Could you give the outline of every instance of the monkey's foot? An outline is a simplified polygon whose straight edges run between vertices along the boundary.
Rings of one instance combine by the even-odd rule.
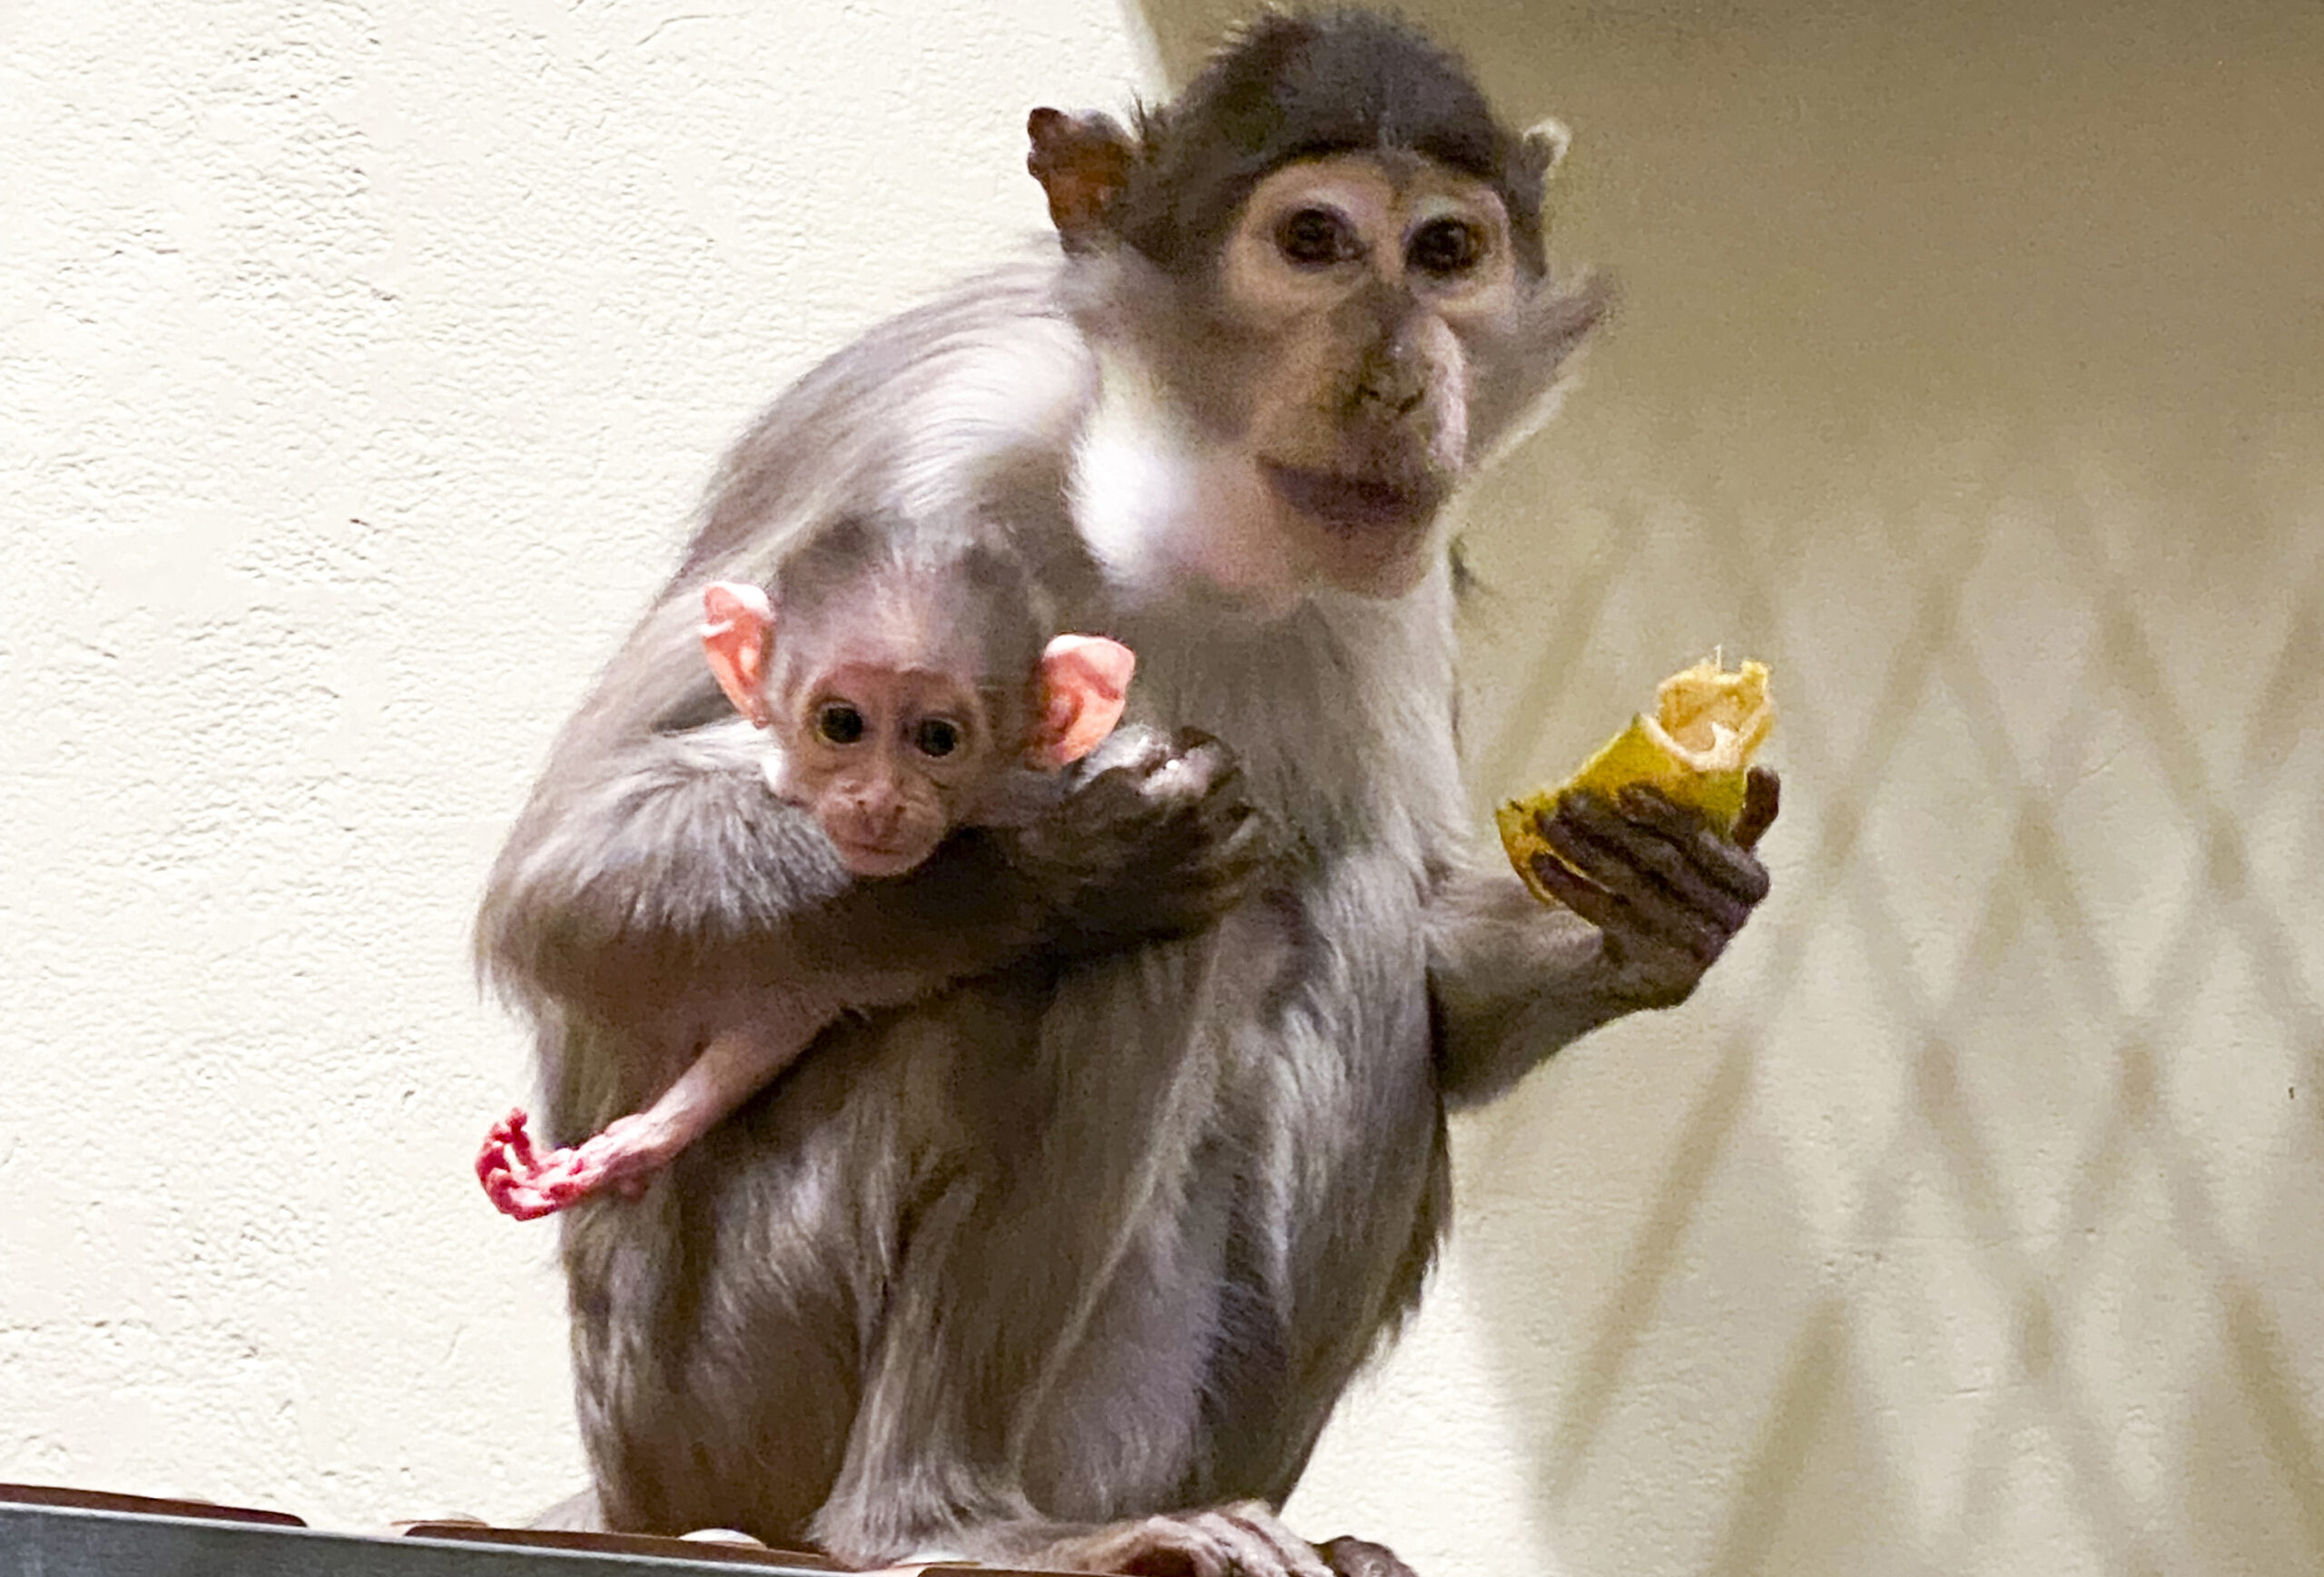
[[[1131,1577],[1336,1577],[1324,1553],[1292,1533],[1264,1502],[1244,1502],[1210,1510],[1160,1516],[1101,1528],[1060,1542],[1039,1552],[1039,1564]],[[1401,1564],[1381,1568],[1350,1567],[1349,1572],[1371,1577],[1403,1577]]]
[[[665,1129],[641,1116],[624,1117],[580,1146],[539,1153],[527,1129],[527,1115],[518,1108],[493,1129],[478,1160],[478,1179],[497,1208],[516,1219],[527,1220],[549,1215],[609,1188],[631,1198],[642,1193],[648,1177],[666,1161],[673,1149]]]
[[[532,1185],[542,1171],[543,1160],[531,1138],[527,1112],[517,1107],[492,1127],[474,1163],[479,1183],[497,1208],[516,1219],[527,1220],[552,1213],[560,1207],[540,1196]]]
[[[1416,1577],[1410,1567],[1385,1547],[1362,1540],[1344,1536],[1328,1541],[1318,1548],[1336,1577]]]

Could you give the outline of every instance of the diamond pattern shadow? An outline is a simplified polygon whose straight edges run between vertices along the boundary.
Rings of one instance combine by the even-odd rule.
[[[1630,535],[1649,544],[1678,520],[1685,554],[1715,563],[1726,627],[1751,630],[1788,706],[1776,748],[1801,847],[1773,843],[1780,895],[1758,926],[1757,990],[1729,994],[1714,1074],[1691,1113],[1563,1391],[1539,1469],[1551,1519],[1568,1513],[1648,1366],[1654,1314],[1676,1296],[1684,1253],[1740,1131],[1758,1124],[1794,1142],[1764,1068],[1881,1056],[1907,1063],[1896,1110],[1861,1116],[1877,1134],[1833,1241],[1878,1247],[1934,1226],[1975,1287],[1931,1277],[1916,1296],[1962,1311],[2002,1356],[1993,1385],[1973,1391],[1966,1449],[1939,1469],[1916,1446],[1915,1425],[1965,1397],[1915,1381],[1907,1321],[1846,1254],[1826,1256],[1825,1292],[1799,1323],[1710,1535],[1708,1572],[1776,1570],[1788,1517],[1833,1514],[1808,1475],[1845,1398],[1879,1395],[1886,1516],[1914,1532],[1913,1571],[2013,1570],[2030,1470],[2055,1493],[2039,1514],[2113,1572],[2241,1567],[2260,1537],[2182,1487],[2209,1445],[2190,1421],[2224,1406],[2256,1444],[2257,1502],[2288,1514],[2264,1535],[2324,1571],[2324,1399],[2298,1366],[2324,1332],[2287,1323],[2311,1289],[2285,1276],[2300,1257],[2254,1253],[2287,1211],[2314,1243],[2324,1050],[2324,840],[2305,742],[2324,737],[2324,556],[2303,545],[2299,523],[2254,508],[2257,544],[2235,560],[2230,596],[2176,564],[2173,516],[2087,466],[1988,441],[1963,459],[1976,487],[1876,499],[1850,521],[1689,522],[1670,512]],[[1549,602],[1527,670],[1478,755],[1480,783],[1540,782],[1523,729],[1563,705],[1560,681],[1618,630],[1607,609],[1630,574],[1602,544]],[[1858,995],[1843,1014],[1885,1026],[1881,1045],[1799,1044],[1789,1028],[1834,991]],[[1837,930],[1863,962],[1852,979],[1807,966]],[[1835,647],[1827,627],[1864,630],[1886,630],[1878,650]]]

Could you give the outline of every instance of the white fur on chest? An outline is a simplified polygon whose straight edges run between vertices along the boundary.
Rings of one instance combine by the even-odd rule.
[[[1131,715],[1162,726],[1195,725],[1222,739],[1236,753],[1255,796],[1319,853],[1383,839],[1417,861],[1457,832],[1465,804],[1452,726],[1455,683],[1450,575],[1442,558],[1416,588],[1391,599],[1316,589],[1317,574],[1279,526],[1275,504],[1252,462],[1230,445],[1196,432],[1172,407],[1167,393],[1132,355],[1099,349],[1098,391],[1073,452],[1068,498],[1075,525],[1107,582],[1115,633],[1138,655]]]
[[[1070,506],[1080,533],[1110,583],[1126,600],[1152,599],[1199,585],[1255,616],[1281,616],[1302,601],[1307,570],[1272,521],[1273,505],[1262,480],[1248,458],[1191,430],[1148,372],[1128,358],[1099,352],[1099,397],[1088,414],[1073,455]]]

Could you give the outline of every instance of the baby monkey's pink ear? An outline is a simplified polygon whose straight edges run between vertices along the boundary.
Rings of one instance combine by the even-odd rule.
[[[701,633],[708,662],[721,687],[740,715],[762,729],[772,723],[764,694],[767,655],[772,638],[773,616],[770,602],[762,588],[743,583],[716,582],[706,586],[704,594],[705,618]]]
[[[1029,764],[1047,768],[1061,767],[1086,755],[1113,730],[1124,711],[1126,691],[1135,667],[1135,656],[1126,646],[1104,637],[1065,634],[1049,642],[1039,663],[1040,717],[1027,753]]]

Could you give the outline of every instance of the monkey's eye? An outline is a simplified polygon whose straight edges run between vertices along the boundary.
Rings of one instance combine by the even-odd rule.
[[[1329,209],[1312,207],[1297,210],[1282,220],[1276,227],[1275,242],[1283,257],[1302,268],[1319,268],[1353,258],[1358,251],[1352,229],[1344,218]]]
[[[1458,219],[1443,218],[1425,223],[1413,235],[1407,249],[1407,265],[1415,271],[1437,276],[1452,276],[1474,268],[1484,250],[1484,239],[1475,225]]]
[[[816,723],[817,732],[822,739],[834,744],[848,745],[862,740],[866,729],[865,721],[861,712],[853,706],[843,703],[825,705],[818,713]]]
[[[960,746],[963,732],[960,725],[948,719],[931,718],[921,721],[913,735],[914,745],[921,754],[932,758],[941,758],[951,754]]]

